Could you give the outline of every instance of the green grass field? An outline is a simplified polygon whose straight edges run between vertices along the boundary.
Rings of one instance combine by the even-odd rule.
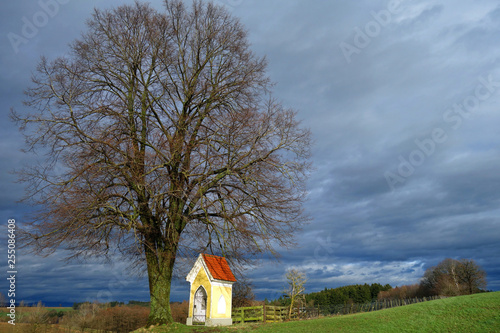
[[[238,333],[249,332],[256,333],[265,332],[269,333],[320,332],[468,332],[500,332],[500,292],[496,292],[449,298],[373,312],[303,321],[267,324],[237,324],[230,327],[212,328],[189,327],[184,325],[177,324],[171,327],[158,327],[148,330],[140,329],[135,332],[152,332],[156,333],[173,332],[231,332]]]

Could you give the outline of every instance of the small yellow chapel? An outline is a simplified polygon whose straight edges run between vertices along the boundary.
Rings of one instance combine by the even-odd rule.
[[[221,326],[232,325],[231,311],[232,305],[232,286],[236,280],[225,258],[219,256],[204,254],[200,254],[191,270],[187,276],[186,281],[190,282],[189,312],[186,325],[203,324],[207,326]]]

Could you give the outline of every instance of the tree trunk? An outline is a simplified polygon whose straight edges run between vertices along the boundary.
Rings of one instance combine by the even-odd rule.
[[[294,296],[292,294],[291,298],[291,302],[289,312],[289,320],[293,319],[292,318],[292,313],[294,300]]]
[[[175,259],[176,250],[171,248],[167,249],[156,248],[156,252],[151,250],[151,248],[145,245],[150,294],[150,313],[148,321],[148,325],[156,325],[169,324],[173,323],[173,319],[170,306],[170,296],[172,275]]]

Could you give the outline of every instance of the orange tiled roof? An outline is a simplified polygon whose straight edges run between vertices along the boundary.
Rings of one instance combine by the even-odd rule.
[[[204,260],[213,278],[215,279],[235,282],[236,280],[225,258],[213,255],[206,254],[202,254]]]

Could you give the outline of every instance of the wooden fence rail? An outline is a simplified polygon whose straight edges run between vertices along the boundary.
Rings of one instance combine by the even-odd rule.
[[[333,314],[342,315],[355,313],[362,312],[367,312],[374,311],[407,305],[423,302],[444,298],[441,296],[432,296],[434,297],[413,298],[409,299],[379,300],[372,302],[368,303],[364,303],[340,304],[324,307],[320,307],[322,315],[329,315]]]
[[[264,306],[244,307],[234,309],[232,314],[233,322],[237,323],[252,322],[277,322],[287,320],[289,319],[289,307],[279,306],[262,305]],[[298,307],[292,309],[292,314],[290,319],[295,319],[317,317],[319,316],[319,308],[312,308]]]

